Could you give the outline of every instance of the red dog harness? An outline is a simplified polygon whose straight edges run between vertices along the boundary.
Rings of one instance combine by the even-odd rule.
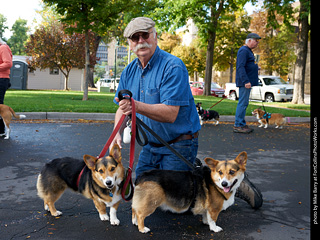
[[[133,168],[134,160],[135,147],[136,129],[136,117],[135,104],[134,99],[130,96],[132,111],[131,119],[132,123],[131,132],[132,132],[131,136],[130,149],[130,156],[129,167],[126,174],[126,178],[123,186],[121,194],[123,199],[126,201],[130,201],[132,199],[134,188],[133,189],[132,176],[131,178]],[[121,127],[126,117],[127,116],[123,114],[121,118],[116,126],[113,131],[99,155],[98,158],[100,158],[104,157],[116,134],[117,134]],[[85,166],[80,173],[77,180],[77,188],[79,185],[79,183],[83,173],[86,166]],[[130,193],[128,194],[130,195],[126,196],[126,192]],[[130,188],[127,190],[128,186]]]

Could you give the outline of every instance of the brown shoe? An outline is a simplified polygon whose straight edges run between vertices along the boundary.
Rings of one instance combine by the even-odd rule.
[[[233,132],[238,133],[248,133],[246,134],[253,132],[253,129],[250,128],[246,125],[242,127],[235,127],[234,125]]]

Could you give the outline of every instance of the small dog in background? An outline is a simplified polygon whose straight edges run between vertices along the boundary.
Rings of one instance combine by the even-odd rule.
[[[12,108],[6,105],[2,104],[0,104],[0,115],[3,120],[5,127],[5,131],[2,135],[1,133],[0,136],[5,136],[4,139],[8,139],[10,138],[10,134],[11,130],[10,131],[10,126],[9,126],[13,116],[17,119],[23,119],[27,117],[24,115],[17,115]]]
[[[262,127],[267,128],[269,124],[270,125],[276,125],[275,129],[276,128],[282,129],[284,124],[286,123],[286,119],[284,115],[282,114],[276,113],[268,114],[267,115],[265,111],[261,110],[261,108],[257,108],[259,109],[255,109],[252,113],[253,116],[256,116],[260,125],[259,127]]]
[[[196,106],[198,113],[200,121],[200,124],[203,125],[203,121],[212,120],[212,119],[216,122],[215,125],[218,125],[219,123],[219,113],[213,110],[203,110],[202,105],[201,107],[202,103],[200,102],[199,101],[196,105]]]

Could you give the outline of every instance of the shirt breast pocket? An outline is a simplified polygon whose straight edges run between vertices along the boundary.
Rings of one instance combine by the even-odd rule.
[[[153,89],[148,89],[146,90],[145,103],[150,104],[156,104],[160,103],[160,92],[159,88],[155,88]]]

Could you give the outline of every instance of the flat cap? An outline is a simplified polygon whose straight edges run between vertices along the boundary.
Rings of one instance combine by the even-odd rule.
[[[126,28],[125,28],[123,36],[127,38],[133,37],[132,36],[132,35],[138,32],[148,32],[150,28],[154,27],[155,26],[155,22],[151,19],[146,17],[138,17],[133,19],[132,19]]]
[[[258,34],[254,33],[249,33],[246,38],[247,39],[251,39],[249,38],[256,39],[261,39],[261,38]]]

